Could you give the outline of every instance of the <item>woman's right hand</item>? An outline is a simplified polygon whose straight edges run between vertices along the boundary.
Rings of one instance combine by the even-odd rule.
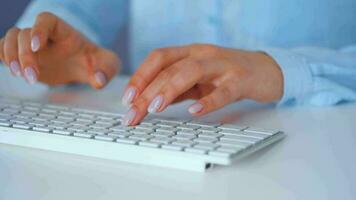
[[[120,59],[111,51],[100,47],[90,41],[79,32],[58,17],[50,13],[45,12],[38,15],[35,23],[32,28],[19,29],[15,27],[10,29],[3,38],[0,39],[0,60],[9,67],[13,75],[18,76],[23,76],[30,84],[39,81],[49,85],[57,85],[71,83],[88,83],[94,88],[99,89],[106,85],[111,78],[119,71]]]

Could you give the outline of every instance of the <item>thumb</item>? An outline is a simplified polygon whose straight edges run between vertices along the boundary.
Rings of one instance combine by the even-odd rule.
[[[108,50],[101,48],[99,48],[93,55],[94,59],[92,60],[94,61],[92,66],[89,66],[88,70],[89,78],[89,83],[92,87],[96,89],[100,89],[107,85],[107,84],[119,71],[121,63],[118,57],[112,52]]]

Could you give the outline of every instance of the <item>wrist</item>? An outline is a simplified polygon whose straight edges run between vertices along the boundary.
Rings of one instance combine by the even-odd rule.
[[[273,58],[263,52],[249,52],[249,58],[251,65],[252,72],[251,79],[251,88],[247,93],[247,98],[255,100],[261,102],[273,102],[277,101],[281,99],[283,95],[283,75],[279,65],[275,61]]]

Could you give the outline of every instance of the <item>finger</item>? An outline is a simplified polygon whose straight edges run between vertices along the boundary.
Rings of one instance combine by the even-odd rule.
[[[191,60],[192,59],[184,59],[174,64],[170,67],[161,72],[148,86],[144,91],[133,103],[133,107],[136,112],[136,116],[132,123],[135,124],[139,122],[148,112],[153,113],[162,111],[166,107],[178,96],[185,92],[191,88],[200,80],[203,75],[202,69],[199,63]]]
[[[238,91],[240,91],[236,86],[235,82],[231,81],[227,82],[226,82],[219,87],[217,88],[208,95],[202,98],[188,108],[188,110],[192,115],[196,116],[200,116],[205,114],[216,110],[223,107],[224,106],[235,101],[239,100],[241,95]]]
[[[11,28],[7,33],[5,37],[4,48],[4,58],[5,62],[9,67],[10,65],[10,70],[14,76],[19,76],[21,75],[21,71],[18,59],[18,40],[17,42],[19,32],[21,30],[15,27],[13,28]]]
[[[37,17],[35,23],[32,28],[31,35],[31,49],[34,53],[38,51],[46,46],[49,40],[57,41],[66,38],[73,30],[69,25],[59,18],[53,14],[48,12],[41,12]]]
[[[172,47],[170,48],[163,48],[152,51],[132,77],[127,86],[122,101],[124,105],[130,104],[137,95],[141,93],[147,86],[157,75],[161,70],[182,59],[189,55],[189,49],[186,47]]]
[[[37,59],[34,53],[32,52],[30,42],[30,29],[25,29],[21,30],[18,36],[18,54],[21,67],[22,73],[27,81],[28,81],[28,83],[32,84],[36,82],[39,74],[38,65]]]
[[[118,72],[120,68],[120,61],[116,55],[112,52],[108,50],[100,48],[100,49],[95,52],[92,56],[93,56],[93,61],[89,67],[88,65],[89,81],[90,84],[93,88],[98,89],[103,88]]]
[[[186,100],[195,99],[199,99],[201,97],[200,90],[198,88],[194,87],[192,88],[180,95],[176,98],[173,100],[171,104],[174,104],[179,103]]]
[[[147,109],[150,113],[160,112],[173,102],[176,98],[195,86],[205,75],[205,70],[199,61],[194,60],[190,59],[186,59],[176,63],[169,68],[170,69],[164,79],[159,80],[159,79],[154,80],[144,92],[142,95],[147,95],[148,96],[152,94],[156,96],[154,98],[150,103]],[[149,97],[145,98],[149,100]],[[159,86],[163,83],[161,87]],[[158,90],[158,92],[155,91]]]
[[[1,38],[0,41],[0,61],[3,61],[4,63],[4,52],[3,54],[4,50],[4,38]]]

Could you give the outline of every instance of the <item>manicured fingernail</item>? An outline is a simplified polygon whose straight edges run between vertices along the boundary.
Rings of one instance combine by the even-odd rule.
[[[163,102],[163,97],[161,96],[157,96],[157,98],[156,96],[150,104],[148,108],[148,112],[150,113],[154,113],[157,112],[157,111],[161,106]]]
[[[10,69],[13,75],[16,76],[20,76],[21,74],[19,63],[16,61],[12,61],[10,64]]]
[[[40,46],[40,41],[38,36],[34,36],[31,40],[31,48],[33,52],[35,52],[39,50]]]
[[[24,73],[25,79],[29,82],[27,83],[33,84],[37,82],[37,77],[36,73],[32,67],[27,67],[24,69]]]
[[[107,80],[106,76],[103,72],[100,71],[96,72],[94,76],[95,76],[95,80],[98,84],[102,86],[106,85],[107,81]]]
[[[203,105],[199,103],[195,103],[188,108],[189,113],[194,114],[199,112],[203,109]]]
[[[123,118],[123,120],[122,124],[125,126],[127,126],[131,124],[134,119],[136,115],[136,111],[135,110],[131,108],[128,112]]]
[[[124,94],[124,96],[122,98],[122,104],[126,106],[130,105],[134,98],[136,94],[136,89],[133,87],[129,87]]]

